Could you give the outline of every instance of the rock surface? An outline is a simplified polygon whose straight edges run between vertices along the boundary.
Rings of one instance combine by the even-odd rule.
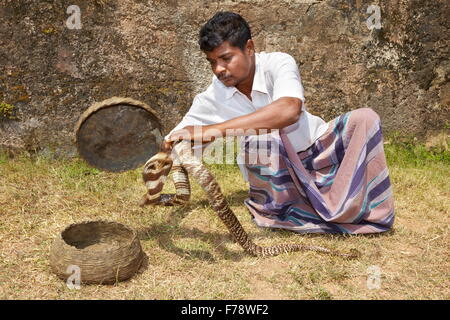
[[[80,114],[93,103],[115,96],[131,97],[149,104],[157,112],[166,133],[177,124],[188,109],[194,96],[208,87],[212,74],[197,44],[197,34],[200,27],[218,10],[229,10],[241,13],[250,23],[258,51],[284,51],[294,56],[300,69],[309,111],[328,121],[345,112],[362,107],[371,107],[380,115],[384,132],[396,131],[404,135],[413,134],[420,138],[440,130],[448,130],[450,117],[449,50],[449,30],[450,2],[445,0],[424,1],[416,0],[252,0],[215,2],[203,0],[102,0],[88,1],[0,0],[0,102],[14,107],[13,117],[0,116],[0,146],[9,149],[45,151],[51,150],[68,156],[76,153],[71,139],[73,128]],[[375,23],[374,12],[368,12],[369,5],[379,5],[381,29],[369,29],[368,25]],[[79,5],[81,29],[73,29],[73,12],[66,11],[72,4]]]

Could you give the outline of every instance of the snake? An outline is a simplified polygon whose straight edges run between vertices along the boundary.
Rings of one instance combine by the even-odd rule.
[[[276,245],[266,247],[255,244],[244,229],[234,213],[231,209],[218,183],[199,158],[192,154],[192,143],[187,140],[181,140],[174,143],[171,152],[167,151],[160,151],[148,160],[145,164],[143,170],[142,175],[147,191],[140,202],[140,206],[153,205],[161,205],[166,206],[183,205],[189,202],[191,191],[189,180],[189,176],[193,177],[207,195],[209,204],[227,228],[233,239],[237,243],[249,254],[253,256],[260,257],[276,256],[280,254],[293,252],[310,250],[326,254],[352,259],[360,257],[360,252],[355,249],[351,249],[349,253],[345,253],[319,246],[313,245],[283,243]],[[176,193],[174,194],[161,194],[168,176],[171,171]]]

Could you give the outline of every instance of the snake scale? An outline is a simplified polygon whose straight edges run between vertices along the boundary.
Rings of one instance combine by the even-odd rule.
[[[225,225],[233,238],[245,251],[254,256],[264,257],[267,256],[275,256],[280,254],[298,251],[311,250],[319,252],[352,259],[357,258],[360,254],[357,250],[353,249],[348,253],[343,253],[318,246],[297,244],[281,244],[267,247],[263,247],[255,244],[250,238],[229,206],[218,184],[212,175],[199,159],[192,155],[191,143],[187,141],[181,141],[174,144],[172,154],[164,152],[160,152],[147,161],[144,167],[143,174],[143,178],[147,191],[141,202],[141,206],[148,205],[168,205],[183,204],[189,201],[191,191],[189,181],[189,176],[193,177],[199,184],[208,196],[208,200],[213,209]],[[176,193],[171,195],[167,194],[161,194],[165,182],[172,169]]]

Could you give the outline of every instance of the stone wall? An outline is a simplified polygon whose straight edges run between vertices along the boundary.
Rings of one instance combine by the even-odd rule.
[[[448,130],[450,90],[449,77],[449,27],[450,5],[448,0],[276,0],[211,1],[201,0],[72,0],[68,1],[22,0],[0,0],[0,146],[11,149],[52,150],[65,154],[75,154],[71,136],[74,125],[81,113],[93,103],[114,96],[126,96],[143,101],[156,110],[166,133],[180,120],[189,107],[194,95],[208,87],[212,74],[197,44],[197,34],[200,27],[218,10],[230,10],[242,14],[250,23],[258,51],[283,51],[293,55],[299,65],[309,110],[328,121],[344,112],[361,107],[371,107],[380,114],[384,133],[397,131],[404,135],[413,134],[420,138],[440,130]],[[70,15],[66,10],[72,4],[80,7],[81,29],[69,29],[66,22]],[[378,5],[381,10],[381,29],[369,29],[367,22],[376,22],[367,11],[370,5]]]

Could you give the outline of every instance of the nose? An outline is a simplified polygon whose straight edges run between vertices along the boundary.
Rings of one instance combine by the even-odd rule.
[[[225,73],[226,69],[225,67],[220,64],[217,64],[215,67],[214,73],[217,75],[224,73]]]

